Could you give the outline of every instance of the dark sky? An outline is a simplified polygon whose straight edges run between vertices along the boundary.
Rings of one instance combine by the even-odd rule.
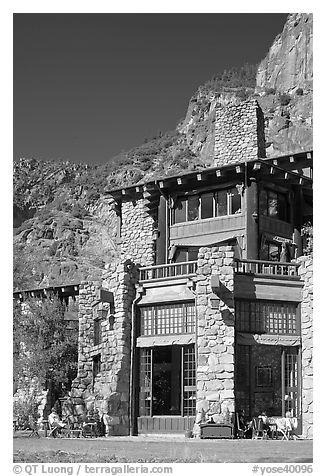
[[[174,128],[180,119],[184,117],[190,97],[198,87],[217,72],[246,63],[257,63],[264,58],[276,35],[281,33],[287,14],[217,14],[14,14],[14,158],[29,157],[70,160],[74,162],[103,163],[121,151],[143,143],[144,139]]]

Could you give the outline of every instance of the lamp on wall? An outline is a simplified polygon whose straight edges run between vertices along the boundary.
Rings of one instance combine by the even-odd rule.
[[[152,237],[154,241],[158,239],[159,235],[159,230],[156,228],[153,230]]]

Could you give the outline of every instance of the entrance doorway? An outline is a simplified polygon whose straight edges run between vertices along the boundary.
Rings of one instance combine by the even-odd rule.
[[[256,416],[265,411],[269,416],[290,415],[294,417],[300,418],[301,409],[300,398],[300,380],[301,376],[300,363],[300,349],[297,347],[289,347],[273,345],[237,345],[236,350],[236,383],[235,387],[236,407],[236,411],[244,410],[246,415],[250,417]]]
[[[196,380],[195,351],[194,344],[182,345],[161,346],[149,348],[140,348],[139,363],[139,407],[138,428],[150,425],[155,429],[154,419],[159,420],[157,431],[164,431],[166,425],[173,427],[175,431],[179,430],[184,431],[187,425],[187,419],[195,415],[196,403]],[[152,419],[148,423],[148,417]]]
[[[144,348],[140,349],[140,373],[139,416],[172,415],[190,416],[195,414],[196,402],[195,354],[194,344],[189,345],[180,345],[162,346],[151,348]]]

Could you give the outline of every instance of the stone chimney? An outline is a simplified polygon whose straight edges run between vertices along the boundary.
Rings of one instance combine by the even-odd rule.
[[[221,107],[216,110],[215,135],[214,166],[220,166],[254,160],[258,158],[266,158],[265,147],[264,124],[263,112],[255,99],[249,99],[235,105],[233,104],[225,107]]]

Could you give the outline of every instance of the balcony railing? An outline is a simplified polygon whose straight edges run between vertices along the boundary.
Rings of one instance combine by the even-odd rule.
[[[159,280],[172,278],[180,276],[190,276],[196,274],[197,261],[190,261],[186,262],[174,263],[168,264],[158,265],[140,268],[140,281]]]
[[[298,277],[298,269],[299,265],[294,263],[289,263],[272,261],[252,260],[235,260],[235,273],[246,274],[269,275],[292,277]]]

